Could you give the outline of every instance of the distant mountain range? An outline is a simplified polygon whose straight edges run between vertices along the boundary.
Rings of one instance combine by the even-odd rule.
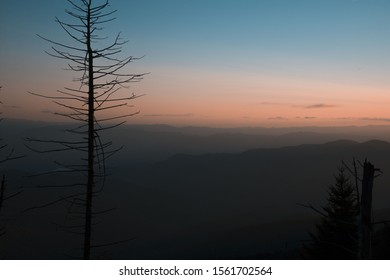
[[[307,144],[321,144],[342,139],[346,139],[361,142],[376,139],[390,142],[390,126],[338,127],[308,127],[274,128],[253,127],[235,128],[182,127],[176,127],[165,125],[124,125],[115,129],[102,133],[102,138],[113,142],[117,148],[123,146],[123,150],[114,157],[110,164],[115,167],[122,166],[135,166],[141,164],[146,164],[163,160],[177,154],[191,154],[196,155],[208,153],[237,153],[256,148],[274,148]],[[26,149],[24,138],[55,139],[71,139],[75,136],[63,131],[76,126],[71,124],[61,124],[5,119],[0,125],[2,137],[18,151],[23,154],[31,154],[32,157],[36,156]],[[53,161],[55,157],[39,155],[40,163],[36,168],[47,168]],[[43,165],[46,159],[47,165]]]
[[[390,190],[388,186],[390,179],[390,162],[386,155],[390,155],[390,143],[374,140],[362,143],[346,140],[342,140],[319,145],[305,145],[268,149],[256,149],[236,154],[176,155],[167,160],[146,167],[130,169],[123,175],[136,186],[149,190],[150,195],[146,198],[134,199],[140,201],[155,201],[154,191],[166,193],[180,203],[178,207],[172,202],[159,201],[158,215],[168,220],[174,219],[172,212],[166,213],[168,208],[181,218],[179,224],[193,234],[203,236],[204,250],[218,244],[217,256],[223,252],[232,257],[237,256],[233,254],[229,255],[228,247],[241,257],[254,253],[253,248],[263,252],[269,250],[281,250],[287,242],[290,247],[301,246],[300,241],[307,238],[307,230],[311,229],[315,220],[311,211],[298,205],[298,203],[312,204],[320,209],[324,205],[328,186],[334,182],[334,176],[343,159],[349,165],[354,157],[361,162],[367,159],[384,172],[375,181],[373,203],[374,209],[384,209],[388,207],[390,198]],[[238,249],[237,242],[246,244],[247,251]],[[196,252],[205,257],[208,251]],[[245,240],[235,238],[246,238]],[[248,246],[252,243],[253,247]]]
[[[255,149],[236,154],[220,153],[213,153],[202,155],[176,155],[164,161],[144,167],[129,169],[124,173],[128,180],[136,184],[182,196],[183,199],[190,199],[200,207],[199,212],[203,212],[211,218],[212,211],[208,211],[208,207],[222,209],[236,213],[245,213],[269,207],[284,209],[289,205],[300,202],[321,203],[326,195],[326,189],[333,181],[333,175],[343,159],[347,164],[351,164],[353,157],[362,162],[367,159],[384,172],[376,181],[374,196],[376,208],[387,207],[389,199],[390,189],[386,187],[390,179],[390,162],[385,155],[390,154],[390,143],[377,140],[360,143],[348,140],[341,140],[318,145],[310,144],[280,148],[260,149]],[[271,214],[258,211],[263,220],[268,218]],[[294,213],[289,211],[281,214],[281,218]]]
[[[103,242],[131,237],[137,237],[132,241],[113,248],[97,250],[96,254],[108,254],[113,258],[133,259],[188,258],[249,258],[255,256],[275,256],[275,252],[283,252],[299,248],[318,218],[317,214],[297,204],[310,203],[319,208],[324,205],[328,186],[333,183],[335,174],[343,159],[349,165],[354,157],[362,163],[366,158],[384,173],[375,180],[373,206],[383,219],[389,218],[390,182],[390,143],[382,140],[355,141],[376,136],[380,139],[385,139],[390,127],[338,128],[322,130],[316,127],[313,131],[282,129],[264,136],[262,128],[252,128],[258,133],[248,134],[243,131],[206,128],[178,128],[167,126],[128,126],[112,131],[109,136],[116,142],[127,146],[108,165],[110,173],[103,194],[96,198],[94,205],[98,211],[114,207],[118,210],[101,217],[94,236],[95,240]],[[5,251],[17,258],[65,258],[62,252],[72,255],[78,254],[76,249],[77,235],[67,235],[60,225],[69,219],[69,211],[62,203],[47,209],[38,209],[10,220]],[[11,164],[5,169],[10,185],[19,186],[83,180],[83,177],[49,176],[45,178],[23,177],[46,168],[54,168],[51,162],[59,156],[30,155],[26,158]],[[25,191],[12,205],[8,204],[9,213],[17,213],[24,208],[39,205],[70,193],[75,190],[31,188]],[[56,125],[20,122],[8,129],[9,137],[17,147],[23,147],[16,139],[22,136],[47,138],[64,135],[55,131],[66,128],[68,124]],[[69,161],[77,154],[65,154],[58,158]],[[20,243],[18,236],[31,241]],[[42,251],[43,242],[51,245]],[[30,255],[22,253],[27,249]]]

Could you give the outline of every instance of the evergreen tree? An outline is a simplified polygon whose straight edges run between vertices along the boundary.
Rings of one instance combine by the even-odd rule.
[[[356,259],[358,252],[358,235],[357,216],[359,212],[358,203],[356,196],[356,191],[348,176],[346,175],[343,167],[339,167],[337,176],[335,174],[335,183],[329,187],[328,193],[327,204],[323,209],[325,213],[320,223],[316,224],[316,234],[311,233],[312,243],[306,247],[309,259]]]

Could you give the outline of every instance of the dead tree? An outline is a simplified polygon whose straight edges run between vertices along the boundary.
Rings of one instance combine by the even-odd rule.
[[[364,170],[362,184],[361,209],[360,234],[360,238],[359,255],[360,259],[372,259],[371,235],[372,231],[372,220],[371,222],[372,214],[372,192],[374,184],[375,173],[379,169],[375,169],[374,165],[366,160],[364,163]]]
[[[86,155],[81,157],[82,164],[59,164],[67,172],[81,172],[86,174],[85,190],[79,194],[85,198],[73,198],[72,203],[77,205],[84,204],[84,221],[83,232],[84,238],[83,255],[84,259],[90,259],[90,251],[94,246],[91,242],[93,211],[93,199],[103,188],[97,184],[104,184],[106,159],[120,149],[113,148],[110,141],[102,141],[101,132],[115,127],[125,123],[125,118],[138,114],[135,111],[121,114],[116,114],[114,109],[131,107],[128,102],[140,96],[128,91],[124,94],[119,90],[128,88],[130,83],[140,81],[146,73],[138,74],[129,73],[128,66],[131,62],[139,59],[132,56],[119,58],[123,46],[128,41],[123,41],[119,33],[111,42],[104,45],[107,38],[100,35],[104,25],[114,20],[114,14],[117,10],[109,10],[109,0],[96,4],[99,1],[87,0],[76,1],[67,0],[71,8],[65,11],[69,17],[69,21],[63,21],[57,18],[55,20],[73,43],[65,43],[52,40],[38,35],[42,39],[52,44],[52,49],[48,54],[53,57],[65,60],[69,70],[79,74],[76,87],[67,87],[62,90],[58,90],[56,95],[46,95],[29,92],[34,95],[50,99],[56,104],[62,107],[66,112],[57,112],[56,114],[80,123],[80,125],[68,131],[82,138],[78,140],[67,141],[43,140],[29,138],[28,141],[49,145],[53,144],[60,146],[49,150],[32,148],[34,150],[42,153],[58,151],[78,151]]]
[[[390,221],[372,222],[372,194],[374,183],[374,179],[379,176],[382,172],[366,159],[364,164],[359,163],[363,170],[363,177],[359,177],[357,164],[355,158],[353,158],[353,168],[350,168],[343,160],[342,162],[343,168],[347,169],[353,177],[355,182],[355,188],[357,204],[357,215],[354,222],[343,220],[335,220],[340,223],[351,226],[356,224],[357,228],[357,240],[356,240],[358,251],[354,253],[360,259],[372,259],[372,225],[377,224],[386,223]],[[309,208],[320,214],[325,218],[329,218],[329,215],[320,211],[311,205],[298,204],[304,207]],[[359,190],[359,181],[361,184],[361,193]]]
[[[372,194],[374,183],[374,179],[381,174],[381,170],[375,167],[372,163],[365,160],[364,164],[358,162],[363,169],[363,173],[362,178],[359,178],[356,162],[354,157],[353,162],[353,169],[349,168],[348,165],[343,162],[343,164],[355,178],[356,186],[357,197],[359,202],[359,216],[357,221],[359,228],[358,241],[358,245],[359,250],[358,255],[359,259],[372,259],[372,226],[375,224],[383,223],[381,222],[372,223]],[[361,183],[361,197],[360,194],[358,184],[359,180]]]

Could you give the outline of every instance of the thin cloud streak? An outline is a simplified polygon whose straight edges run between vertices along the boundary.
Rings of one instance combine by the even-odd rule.
[[[341,107],[338,105],[332,104],[320,103],[316,103],[318,104],[302,105],[292,105],[292,107],[297,107],[307,109],[317,109],[328,108]]]
[[[361,117],[363,118],[358,118],[358,120],[367,121],[377,121],[384,122],[382,121],[389,122],[390,122],[390,118],[375,118],[365,117]]]
[[[8,108],[13,109],[20,109],[23,107],[16,105],[3,105],[4,107],[8,109]]]
[[[307,105],[299,104],[283,103],[279,102],[260,102],[262,103],[257,103],[258,105],[269,106],[290,106],[294,108],[314,109],[325,108],[329,108],[340,107],[340,105],[331,104],[321,103],[311,104]]]
[[[305,108],[308,109],[326,108],[330,108],[339,107],[338,105],[328,104],[321,103],[319,104],[315,104],[306,106]]]
[[[268,102],[267,101],[263,102],[257,103],[258,105],[271,106],[288,106],[292,104],[288,103],[274,102]]]
[[[188,114],[147,114],[143,116],[146,117],[175,117],[173,118],[178,117],[192,117],[195,115],[191,113],[186,113]]]
[[[318,119],[318,117],[313,116],[309,116],[299,117],[299,116],[295,118],[300,119],[306,119],[304,120]]]
[[[369,121],[386,122],[390,122],[390,118],[382,117],[339,117],[334,119],[338,120],[342,120],[359,121]]]
[[[279,116],[275,116],[277,117],[269,117],[268,120],[289,120],[287,118]]]

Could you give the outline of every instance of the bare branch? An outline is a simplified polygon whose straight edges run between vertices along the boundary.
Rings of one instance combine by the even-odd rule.
[[[79,157],[81,165],[56,163],[61,169],[41,173],[35,176],[66,173],[83,172],[86,176],[86,183],[37,186],[39,188],[66,188],[84,185],[86,189],[85,193],[64,197],[60,199],[31,209],[46,207],[61,201],[69,202],[72,207],[84,207],[83,212],[78,209],[71,209],[71,214],[76,216],[82,214],[80,218],[84,220],[84,259],[90,258],[90,248],[115,245],[126,241],[121,241],[107,244],[91,245],[91,236],[94,216],[107,213],[113,209],[97,212],[92,211],[94,197],[102,192],[105,185],[106,173],[106,160],[122,148],[115,149],[112,142],[101,139],[100,131],[114,128],[126,122],[119,119],[134,116],[140,112],[120,113],[115,113],[116,108],[133,108],[129,101],[142,96],[133,94],[124,96],[114,95],[121,89],[127,88],[131,83],[140,81],[146,73],[137,74],[129,73],[126,68],[132,61],[140,59],[129,56],[123,58],[117,57],[122,52],[122,48],[128,41],[122,39],[119,33],[115,36],[114,40],[106,44],[102,43],[105,38],[99,34],[105,23],[115,20],[114,14],[116,10],[106,10],[109,6],[109,1],[93,6],[92,1],[82,0],[78,1],[68,0],[71,8],[64,11],[73,21],[66,22],[56,17],[55,21],[75,45],[67,44],[51,40],[39,35],[40,38],[53,45],[49,55],[67,62],[67,69],[80,75],[73,80],[78,83],[78,87],[66,87],[62,90],[58,90],[56,95],[52,96],[30,92],[29,93],[36,96],[52,100],[58,106],[64,108],[64,112],[55,112],[55,115],[61,116],[82,124],[67,131],[82,139],[78,141],[41,140],[32,138],[26,138],[30,144],[36,144],[40,148],[25,146],[38,153],[64,152],[77,151],[84,155]],[[113,112],[113,114],[106,114],[106,112]],[[105,122],[109,125],[100,125]],[[41,147],[45,144],[45,148]]]

